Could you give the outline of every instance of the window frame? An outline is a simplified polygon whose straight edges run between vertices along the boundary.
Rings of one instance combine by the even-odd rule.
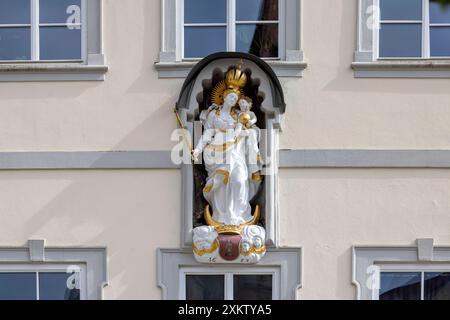
[[[30,3],[30,24],[0,24],[0,28],[7,27],[16,27],[21,28],[26,27],[30,27],[30,39],[31,43],[30,48],[30,60],[0,60],[0,63],[4,64],[19,63],[68,63],[85,62],[87,58],[87,0],[81,0],[81,21],[79,24],[57,23],[40,23],[40,0],[28,0]],[[40,27],[51,27],[68,26],[70,25],[80,25],[81,29],[81,59],[66,59],[44,60],[40,59]]]
[[[36,273],[36,300],[40,300],[39,274],[56,272],[61,273],[67,273],[67,269],[78,268],[80,271],[80,300],[87,300],[88,295],[87,292],[87,268],[86,264],[70,264],[62,263],[58,264],[54,263],[50,264],[40,264],[13,263],[9,264],[0,264],[0,274],[17,273]]]
[[[179,270],[179,300],[186,300],[186,275],[224,275],[224,293],[225,301],[234,300],[234,284],[233,280],[235,275],[272,275],[272,300],[280,300],[281,283],[280,268],[274,267],[255,267],[250,269],[241,267],[222,268],[200,267],[181,267]]]
[[[181,59],[181,44],[182,38],[180,32],[182,25],[179,20],[184,17],[184,10],[180,9],[180,0],[160,0],[161,10],[161,24],[160,49],[158,61],[155,62],[154,67],[158,73],[158,78],[186,78],[189,73],[198,62],[198,60],[189,61]],[[280,52],[284,52],[284,57],[278,60],[269,59],[265,61],[271,66],[278,77],[284,77],[299,78],[303,77],[303,71],[307,68],[307,64],[302,47],[302,8],[303,0],[280,0],[284,8],[285,21],[279,24],[279,28],[284,30],[283,40],[279,42],[279,48]]]
[[[286,56],[285,50],[286,24],[285,1],[281,0],[278,0],[278,20],[242,21],[237,21],[236,0],[225,0],[227,8],[226,21],[225,23],[185,23],[184,19],[185,15],[185,0],[177,0],[179,3],[178,8],[179,12],[178,27],[177,33],[180,33],[177,57],[181,61],[198,61],[205,57],[199,57],[185,58],[185,27],[190,27],[215,26],[226,27],[226,52],[236,52],[236,35],[237,25],[254,24],[278,24],[278,57],[261,57],[261,59],[269,61],[285,60]]]
[[[425,273],[431,273],[435,272],[442,273],[450,273],[450,263],[442,263],[424,264],[414,263],[404,264],[406,263],[398,264],[384,264],[376,264],[379,268],[380,275],[378,277],[378,286],[376,290],[373,290],[373,300],[379,300],[379,289],[381,286],[381,273],[385,272],[402,273],[412,272],[421,274],[421,299],[419,300],[424,300],[425,282]]]
[[[43,60],[39,61],[33,60],[4,60],[0,61],[0,82],[20,82],[75,81],[104,81],[108,68],[105,61],[105,57],[103,49],[103,0],[82,0],[85,4],[82,8],[82,29],[82,39],[82,59],[78,60]]]
[[[407,57],[407,58],[384,59],[379,59],[379,52],[378,43],[379,32],[376,26],[380,19],[379,0],[358,0],[358,12],[357,27],[356,48],[351,68],[353,69],[355,78],[435,78],[447,79],[450,78],[450,59],[445,57],[432,57],[428,59]],[[429,37],[429,33],[425,36]]]
[[[450,23],[440,24],[434,24],[430,22],[430,0],[422,0],[422,20],[381,20],[381,13],[380,0],[374,0],[374,5],[379,8],[380,12],[377,16],[376,28],[374,28],[374,60],[382,61],[387,60],[446,60],[450,59],[450,56],[431,56],[431,46],[430,33],[432,27],[450,27]],[[380,57],[380,42],[379,40],[380,36],[381,24],[421,24],[422,33],[421,42],[422,42],[421,55],[420,57]]]
[[[298,291],[302,287],[303,279],[303,251],[301,247],[287,248],[289,247],[277,248],[269,248],[264,258],[256,265],[251,265],[241,266],[234,264],[227,264],[213,265],[201,264],[196,261],[192,251],[192,247],[185,247],[181,249],[157,249],[157,281],[158,285],[162,290],[162,298],[165,300],[176,300],[180,299],[180,287],[182,284],[180,273],[180,269],[185,268],[200,268],[208,272],[213,272],[222,268],[230,272],[236,268],[240,268],[247,272],[253,272],[261,268],[276,268],[280,270],[280,299],[285,300],[294,300],[299,298]]]

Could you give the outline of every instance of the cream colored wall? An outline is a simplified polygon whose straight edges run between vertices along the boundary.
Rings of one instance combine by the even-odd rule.
[[[106,82],[54,83],[0,83],[0,151],[135,150],[167,150],[171,148],[170,133],[175,127],[172,108],[182,83],[181,79],[159,79],[152,65],[158,59],[160,32],[160,6],[157,0],[104,0],[105,50],[109,70]],[[179,247],[181,215],[180,200],[180,173],[175,170],[97,171],[0,171],[0,246],[24,245],[29,238],[46,238],[50,246],[108,246],[110,287],[105,290],[106,299],[161,298],[161,293],[156,284],[156,247]],[[426,149],[450,147],[450,101],[449,80],[391,79],[354,79],[350,66],[356,38],[356,0],[303,0],[303,47],[309,65],[302,79],[282,79],[287,102],[284,131],[281,135],[281,148],[344,149]],[[434,237],[438,244],[450,244],[449,227],[450,170],[386,170],[378,169],[356,170],[282,170],[280,178],[281,233],[283,245],[302,246],[305,252],[304,289],[300,290],[300,298],[355,298],[355,291],[351,284],[351,246],[363,244],[408,245],[420,237]]]
[[[351,247],[359,245],[392,246],[415,245],[416,238],[434,238],[437,246],[448,246],[450,242],[450,170],[416,169],[320,169],[286,170],[282,169],[280,175],[281,242],[283,246],[302,246],[304,250],[304,279],[303,288],[299,291],[301,299],[355,299],[356,291],[351,282]]]
[[[172,109],[183,79],[159,79],[152,65],[158,59],[160,36],[160,0],[104,0],[104,20],[105,52],[110,69],[105,82],[81,83],[1,83],[0,88],[0,151],[67,150],[154,150],[171,149],[170,132],[175,127]],[[287,101],[287,110],[284,133],[281,137],[281,148],[386,148],[391,149],[450,148],[450,140],[450,103],[449,80],[423,79],[354,79],[350,66],[355,48],[357,7],[357,0],[303,0],[303,46],[308,64],[303,79],[282,79]]]
[[[158,0],[104,0],[104,41],[107,64],[110,68],[105,82],[0,83],[0,150],[5,151],[116,150],[162,150],[171,148],[170,134],[175,127],[175,122],[172,110],[183,79],[159,80],[152,63],[158,60],[160,35],[160,6]]]
[[[181,210],[179,201],[181,180],[180,173],[176,170],[121,170],[111,171],[0,171],[0,246],[25,246],[28,239],[47,239],[47,246],[79,246],[90,247],[94,246],[107,247],[109,285],[104,291],[106,299],[161,299],[161,293],[157,286],[156,257],[156,250],[160,247],[176,248],[180,246],[180,224]]]
[[[285,148],[332,149],[431,149],[450,148],[450,95],[448,79],[354,79],[350,66],[352,61],[356,43],[357,0],[303,0],[303,47],[309,65],[302,80],[284,80],[283,84],[287,100],[287,109],[285,130],[281,138],[281,146]]]

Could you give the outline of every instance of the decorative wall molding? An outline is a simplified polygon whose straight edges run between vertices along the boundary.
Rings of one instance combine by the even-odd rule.
[[[352,68],[354,71],[354,76],[357,78],[450,78],[450,61],[446,60],[425,60],[421,61],[417,60],[408,60],[386,61],[378,60],[380,61],[368,62],[356,62],[352,63]]]
[[[13,64],[0,64],[0,82],[12,82],[16,81],[20,82],[39,81],[103,81],[108,70],[108,66],[104,65],[91,65],[80,63],[67,63],[63,64],[51,63],[17,63]]]
[[[0,153],[0,170],[34,170],[81,169],[176,169],[180,167],[171,161],[171,151],[114,151],[98,152],[94,151],[92,152],[6,152]]]
[[[191,70],[196,66],[197,62],[193,61],[184,61],[180,62],[157,62],[153,65],[158,72],[160,78],[186,78]],[[275,73],[279,77],[296,77],[298,78],[303,76],[303,72],[307,67],[307,62],[303,61],[266,61],[271,66]]]
[[[450,168],[450,150],[280,150],[280,168]]]
[[[94,151],[88,152],[74,151],[72,152],[0,152],[0,170],[47,170],[98,169],[178,169],[182,167],[171,162],[171,151]],[[450,168],[450,150],[279,150],[279,168],[285,168]]]

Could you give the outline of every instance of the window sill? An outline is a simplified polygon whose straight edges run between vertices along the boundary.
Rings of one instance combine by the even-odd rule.
[[[387,60],[385,61],[363,62],[353,62],[352,66],[355,78],[450,78],[450,60]]]
[[[184,78],[188,75],[191,70],[197,63],[197,61],[185,61],[181,62],[155,62],[155,68],[158,72],[160,78]],[[303,61],[266,61],[273,69],[277,76],[282,77],[294,77],[298,78],[302,77],[303,73],[307,66],[307,63]]]
[[[93,65],[62,63],[10,63],[4,64],[0,63],[0,82],[19,82],[42,81],[103,81],[105,78],[105,74],[108,70],[108,66],[104,65]]]

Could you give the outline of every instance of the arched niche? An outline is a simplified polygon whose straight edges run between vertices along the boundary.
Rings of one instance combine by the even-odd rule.
[[[260,223],[266,230],[266,244],[270,246],[278,246],[278,136],[281,118],[286,108],[282,87],[277,77],[269,65],[258,57],[244,53],[226,52],[213,54],[200,61],[187,77],[181,91],[176,107],[185,126],[190,131],[194,147],[201,136],[201,126],[198,120],[200,112],[211,105],[211,92],[215,85],[224,78],[225,73],[231,68],[241,65],[241,69],[247,74],[249,80],[243,91],[255,102],[252,110],[258,117],[258,127],[264,130],[261,139],[260,148],[264,163],[264,181],[258,194],[252,201],[252,206],[260,205],[262,212],[262,218]],[[190,246],[192,242],[192,229],[203,224],[203,210],[206,203],[202,195],[203,183],[206,177],[206,173],[202,164],[182,164],[182,205],[183,217],[182,242],[184,246]]]

